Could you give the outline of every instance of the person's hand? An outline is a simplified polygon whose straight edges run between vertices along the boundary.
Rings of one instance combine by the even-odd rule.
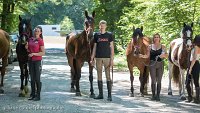
[[[94,60],[90,60],[90,63],[93,67],[95,63],[94,64]]]
[[[191,75],[192,69],[189,69],[189,75]]]
[[[33,53],[31,53],[27,56],[31,57],[34,56]]]
[[[28,41],[25,46],[25,47],[28,51]]]

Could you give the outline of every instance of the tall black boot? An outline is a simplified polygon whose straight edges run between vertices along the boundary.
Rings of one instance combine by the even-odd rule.
[[[155,90],[156,88],[156,84],[151,84],[152,96],[151,100],[156,100]]]
[[[160,101],[160,94],[161,88],[161,84],[157,84],[157,93],[156,100],[159,101]]]
[[[200,88],[198,87],[195,88],[196,92],[196,98],[194,99],[194,103],[195,103],[199,104],[200,102],[199,98],[199,94]]]
[[[103,99],[103,82],[102,81],[98,81],[98,83],[99,95],[93,99]]]
[[[27,99],[29,100],[33,100],[35,97],[35,82],[31,81],[31,93],[29,98]]]
[[[188,100],[185,102],[191,102],[192,101],[192,97],[190,84],[186,84],[186,87],[188,95]]]
[[[34,101],[39,101],[40,99],[40,95],[42,84],[41,82],[37,83],[36,82],[37,90],[37,94],[35,98],[34,97]]]
[[[110,101],[112,101],[111,90],[112,90],[112,86],[111,81],[107,81],[107,86],[108,92],[108,96],[107,100]]]

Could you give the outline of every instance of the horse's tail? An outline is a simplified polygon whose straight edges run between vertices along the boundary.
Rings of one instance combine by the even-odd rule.
[[[169,52],[168,59],[171,63],[172,62],[171,55],[171,47],[170,45]]]
[[[143,74],[144,78],[144,85],[147,84],[149,75],[149,68],[146,66],[145,66]]]
[[[180,72],[179,67],[174,64],[173,63],[172,76],[174,81],[177,85],[179,82]]]

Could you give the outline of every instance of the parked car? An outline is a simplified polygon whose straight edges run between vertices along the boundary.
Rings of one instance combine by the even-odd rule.
[[[18,36],[16,35],[9,35],[10,37],[10,47],[8,59],[8,63],[11,64],[13,64],[11,63],[17,60],[16,47],[18,39]]]

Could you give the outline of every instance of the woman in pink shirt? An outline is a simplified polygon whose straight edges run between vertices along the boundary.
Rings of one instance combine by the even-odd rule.
[[[41,64],[42,56],[46,55],[45,54],[44,43],[42,37],[43,39],[42,34],[42,27],[38,26],[34,29],[34,36],[32,37],[28,40],[27,49],[29,53],[29,69],[31,80],[31,92],[29,100],[33,100],[38,101],[40,100],[40,95],[42,83],[41,83],[40,79],[42,68]]]

